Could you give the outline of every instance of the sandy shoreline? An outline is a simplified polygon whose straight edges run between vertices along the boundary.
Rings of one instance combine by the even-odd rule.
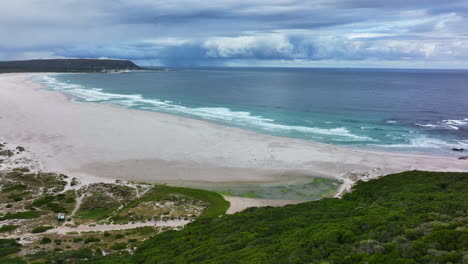
[[[27,147],[37,155],[44,169],[80,177],[92,176],[137,181],[174,183],[179,182],[244,182],[249,183],[279,181],[286,175],[307,175],[340,179],[346,183],[339,188],[341,193],[359,178],[371,178],[390,173],[416,169],[439,171],[468,171],[468,161],[451,158],[380,152],[354,149],[294,139],[277,137],[166,114],[120,108],[108,105],[70,102],[62,93],[38,90],[39,85],[23,81],[33,74],[0,74],[0,139]]]

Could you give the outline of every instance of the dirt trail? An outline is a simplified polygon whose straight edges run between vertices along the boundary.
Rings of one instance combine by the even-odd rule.
[[[48,233],[65,234],[69,232],[89,232],[96,231],[100,232],[104,231],[123,230],[149,226],[160,227],[176,227],[183,226],[189,223],[189,220],[168,220],[166,221],[152,221],[137,223],[122,224],[122,225],[117,224],[101,225],[81,225],[77,227],[68,227],[62,226],[51,229],[44,233]]]

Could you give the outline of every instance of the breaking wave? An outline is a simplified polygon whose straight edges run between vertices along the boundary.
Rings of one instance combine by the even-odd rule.
[[[89,88],[76,84],[61,82],[51,75],[46,75],[34,80],[39,83],[43,84],[50,90],[65,92],[75,98],[74,100],[88,102],[111,104],[131,108],[161,112],[192,117],[244,127],[248,127],[265,131],[279,133],[294,132],[299,133],[334,137],[338,141],[376,141],[369,137],[353,134],[346,127],[326,128],[309,127],[303,126],[287,125],[275,123],[275,120],[256,115],[246,111],[234,111],[228,108],[222,107],[187,107],[168,100],[149,99],[139,94],[120,94],[105,92],[99,88]]]

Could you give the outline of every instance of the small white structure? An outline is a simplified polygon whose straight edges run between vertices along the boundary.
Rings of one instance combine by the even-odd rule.
[[[66,216],[65,213],[59,213],[57,216],[57,220],[60,221],[65,221],[66,220]]]

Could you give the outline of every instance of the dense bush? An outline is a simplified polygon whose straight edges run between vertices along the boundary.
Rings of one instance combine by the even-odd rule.
[[[102,241],[98,238],[94,237],[89,237],[85,239],[84,242],[87,243],[97,242]]]
[[[468,231],[462,227],[467,225],[466,214],[468,210],[468,173],[438,173],[413,171],[388,176],[367,182],[359,182],[352,193],[345,195],[343,199],[327,199],[279,208],[252,208],[236,214],[219,218],[205,218],[190,224],[180,232],[170,231],[156,236],[144,242],[131,259],[136,263],[343,263],[461,263],[464,251],[468,250]]]
[[[0,221],[3,221],[13,219],[31,219],[36,218],[40,216],[40,213],[36,211],[24,211],[26,212],[8,213],[4,215],[5,216],[0,217]]]
[[[35,228],[30,232],[33,233],[41,233],[54,228],[53,226],[40,226]]]
[[[91,251],[86,251],[85,258],[72,257],[76,251],[53,256],[56,264],[62,262],[111,264],[190,263],[325,263],[333,264],[378,263],[398,264],[432,263],[463,263],[463,255],[468,249],[467,213],[468,209],[468,173],[442,173],[413,171],[388,176],[366,182],[359,182],[352,193],[346,195],[341,199],[326,199],[278,208],[267,207],[261,208],[251,208],[237,214],[218,217],[204,217],[188,225],[182,231],[166,231],[147,240],[131,255],[118,254],[103,256]]]
[[[21,246],[22,245],[18,243],[13,239],[0,239],[0,257],[3,257],[20,251]],[[8,262],[3,262],[6,263]]]
[[[20,226],[16,225],[4,225],[0,227],[0,233],[9,232],[10,232],[18,228]]]

